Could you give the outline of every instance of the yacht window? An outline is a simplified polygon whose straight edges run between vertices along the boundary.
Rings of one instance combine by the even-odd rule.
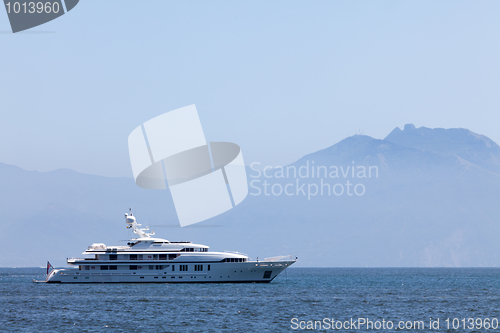
[[[85,266],[85,270],[90,270],[90,266]]]
[[[172,271],[175,271],[175,265],[172,265]]]
[[[138,257],[138,260],[143,260],[143,256],[144,255],[140,254],[136,256]]]
[[[154,269],[154,265],[149,265],[149,269],[152,270]]]
[[[137,265],[130,265],[129,268],[131,270],[137,270]]]
[[[110,265],[109,268],[109,270],[117,270],[117,266],[115,265]]]
[[[159,260],[167,260],[167,254],[160,254],[159,256]]]
[[[210,265],[208,265],[207,270],[210,271]]]
[[[117,260],[117,254],[112,254],[110,255],[109,256],[109,260]]]
[[[130,260],[137,260],[137,254],[130,254]]]
[[[106,265],[102,265],[101,267],[100,265],[100,270],[108,270],[108,266]]]
[[[179,251],[183,252],[193,252],[196,250],[193,248],[184,248]]]

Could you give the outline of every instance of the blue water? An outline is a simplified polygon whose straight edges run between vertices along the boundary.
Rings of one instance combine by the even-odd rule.
[[[297,326],[302,320],[302,327],[306,327],[307,321],[327,318],[342,321],[366,317],[373,322],[390,321],[395,325],[400,321],[424,321],[425,328],[407,330],[411,331],[470,332],[499,332],[500,328],[494,329],[446,329],[446,318],[458,318],[500,319],[500,269],[489,269],[372,268],[290,268],[269,284],[34,284],[31,279],[44,279],[44,269],[34,268],[0,268],[0,331],[33,332],[220,332],[280,332],[301,331],[292,329],[292,318],[296,318]],[[356,332],[367,331],[366,326],[350,329],[320,330],[316,325],[317,331],[331,331]],[[429,318],[440,319],[440,329],[429,330]],[[373,332],[385,331],[402,332],[395,329],[368,329]]]

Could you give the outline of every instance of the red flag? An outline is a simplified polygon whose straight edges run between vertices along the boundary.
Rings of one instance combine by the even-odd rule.
[[[47,276],[49,273],[53,268],[53,266],[49,263],[51,262],[47,261]]]

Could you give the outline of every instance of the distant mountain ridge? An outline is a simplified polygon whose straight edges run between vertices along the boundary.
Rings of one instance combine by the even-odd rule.
[[[426,150],[431,151],[448,156],[457,156],[462,158],[485,169],[496,173],[500,175],[500,146],[486,136],[477,134],[469,130],[460,128],[454,129],[432,129],[424,127],[416,128],[411,124],[406,124],[403,131],[396,127],[384,140],[395,143],[401,146]]]
[[[500,195],[499,146],[488,138],[464,129],[430,129],[407,124],[403,130],[396,128],[383,140],[361,135],[349,137],[325,149],[307,155],[290,165],[298,168],[305,165],[345,166],[367,165],[379,167],[379,176],[368,179],[347,179],[353,183],[362,183],[366,190],[364,195],[318,195],[308,198],[302,195],[255,195],[255,188],[249,186],[250,194],[240,205],[223,214],[188,228],[179,228],[169,191],[145,190],[136,186],[133,179],[87,175],[68,170],[60,170],[44,173],[29,171],[0,163],[0,209],[6,222],[0,237],[0,266],[41,266],[49,258],[54,265],[64,265],[64,258],[78,255],[93,242],[116,244],[129,236],[121,215],[131,206],[140,223],[155,227],[157,236],[172,240],[188,240],[209,245],[214,250],[232,250],[247,253],[253,257],[293,254],[299,256],[299,266],[367,267],[435,266],[500,266],[500,210],[497,205]],[[345,183],[346,179],[265,178],[249,173],[249,183],[259,187],[266,181],[277,188],[289,184],[320,184],[321,180],[332,185]]]

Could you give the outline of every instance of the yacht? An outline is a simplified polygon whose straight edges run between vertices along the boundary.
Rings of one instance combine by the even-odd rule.
[[[36,282],[59,283],[197,283],[256,282],[269,283],[284,270],[298,260],[289,256],[267,258],[262,261],[250,259],[247,255],[236,252],[211,252],[207,246],[190,242],[174,242],[159,238],[153,238],[154,232],[148,233],[148,227],[141,229],[134,215],[130,212],[125,214],[125,220],[128,228],[132,230],[138,237],[127,241],[127,246],[107,246],[102,243],[94,243],[83,253],[87,258],[68,258],[67,263],[74,268],[60,269],[55,269],[48,262],[46,280]]]

